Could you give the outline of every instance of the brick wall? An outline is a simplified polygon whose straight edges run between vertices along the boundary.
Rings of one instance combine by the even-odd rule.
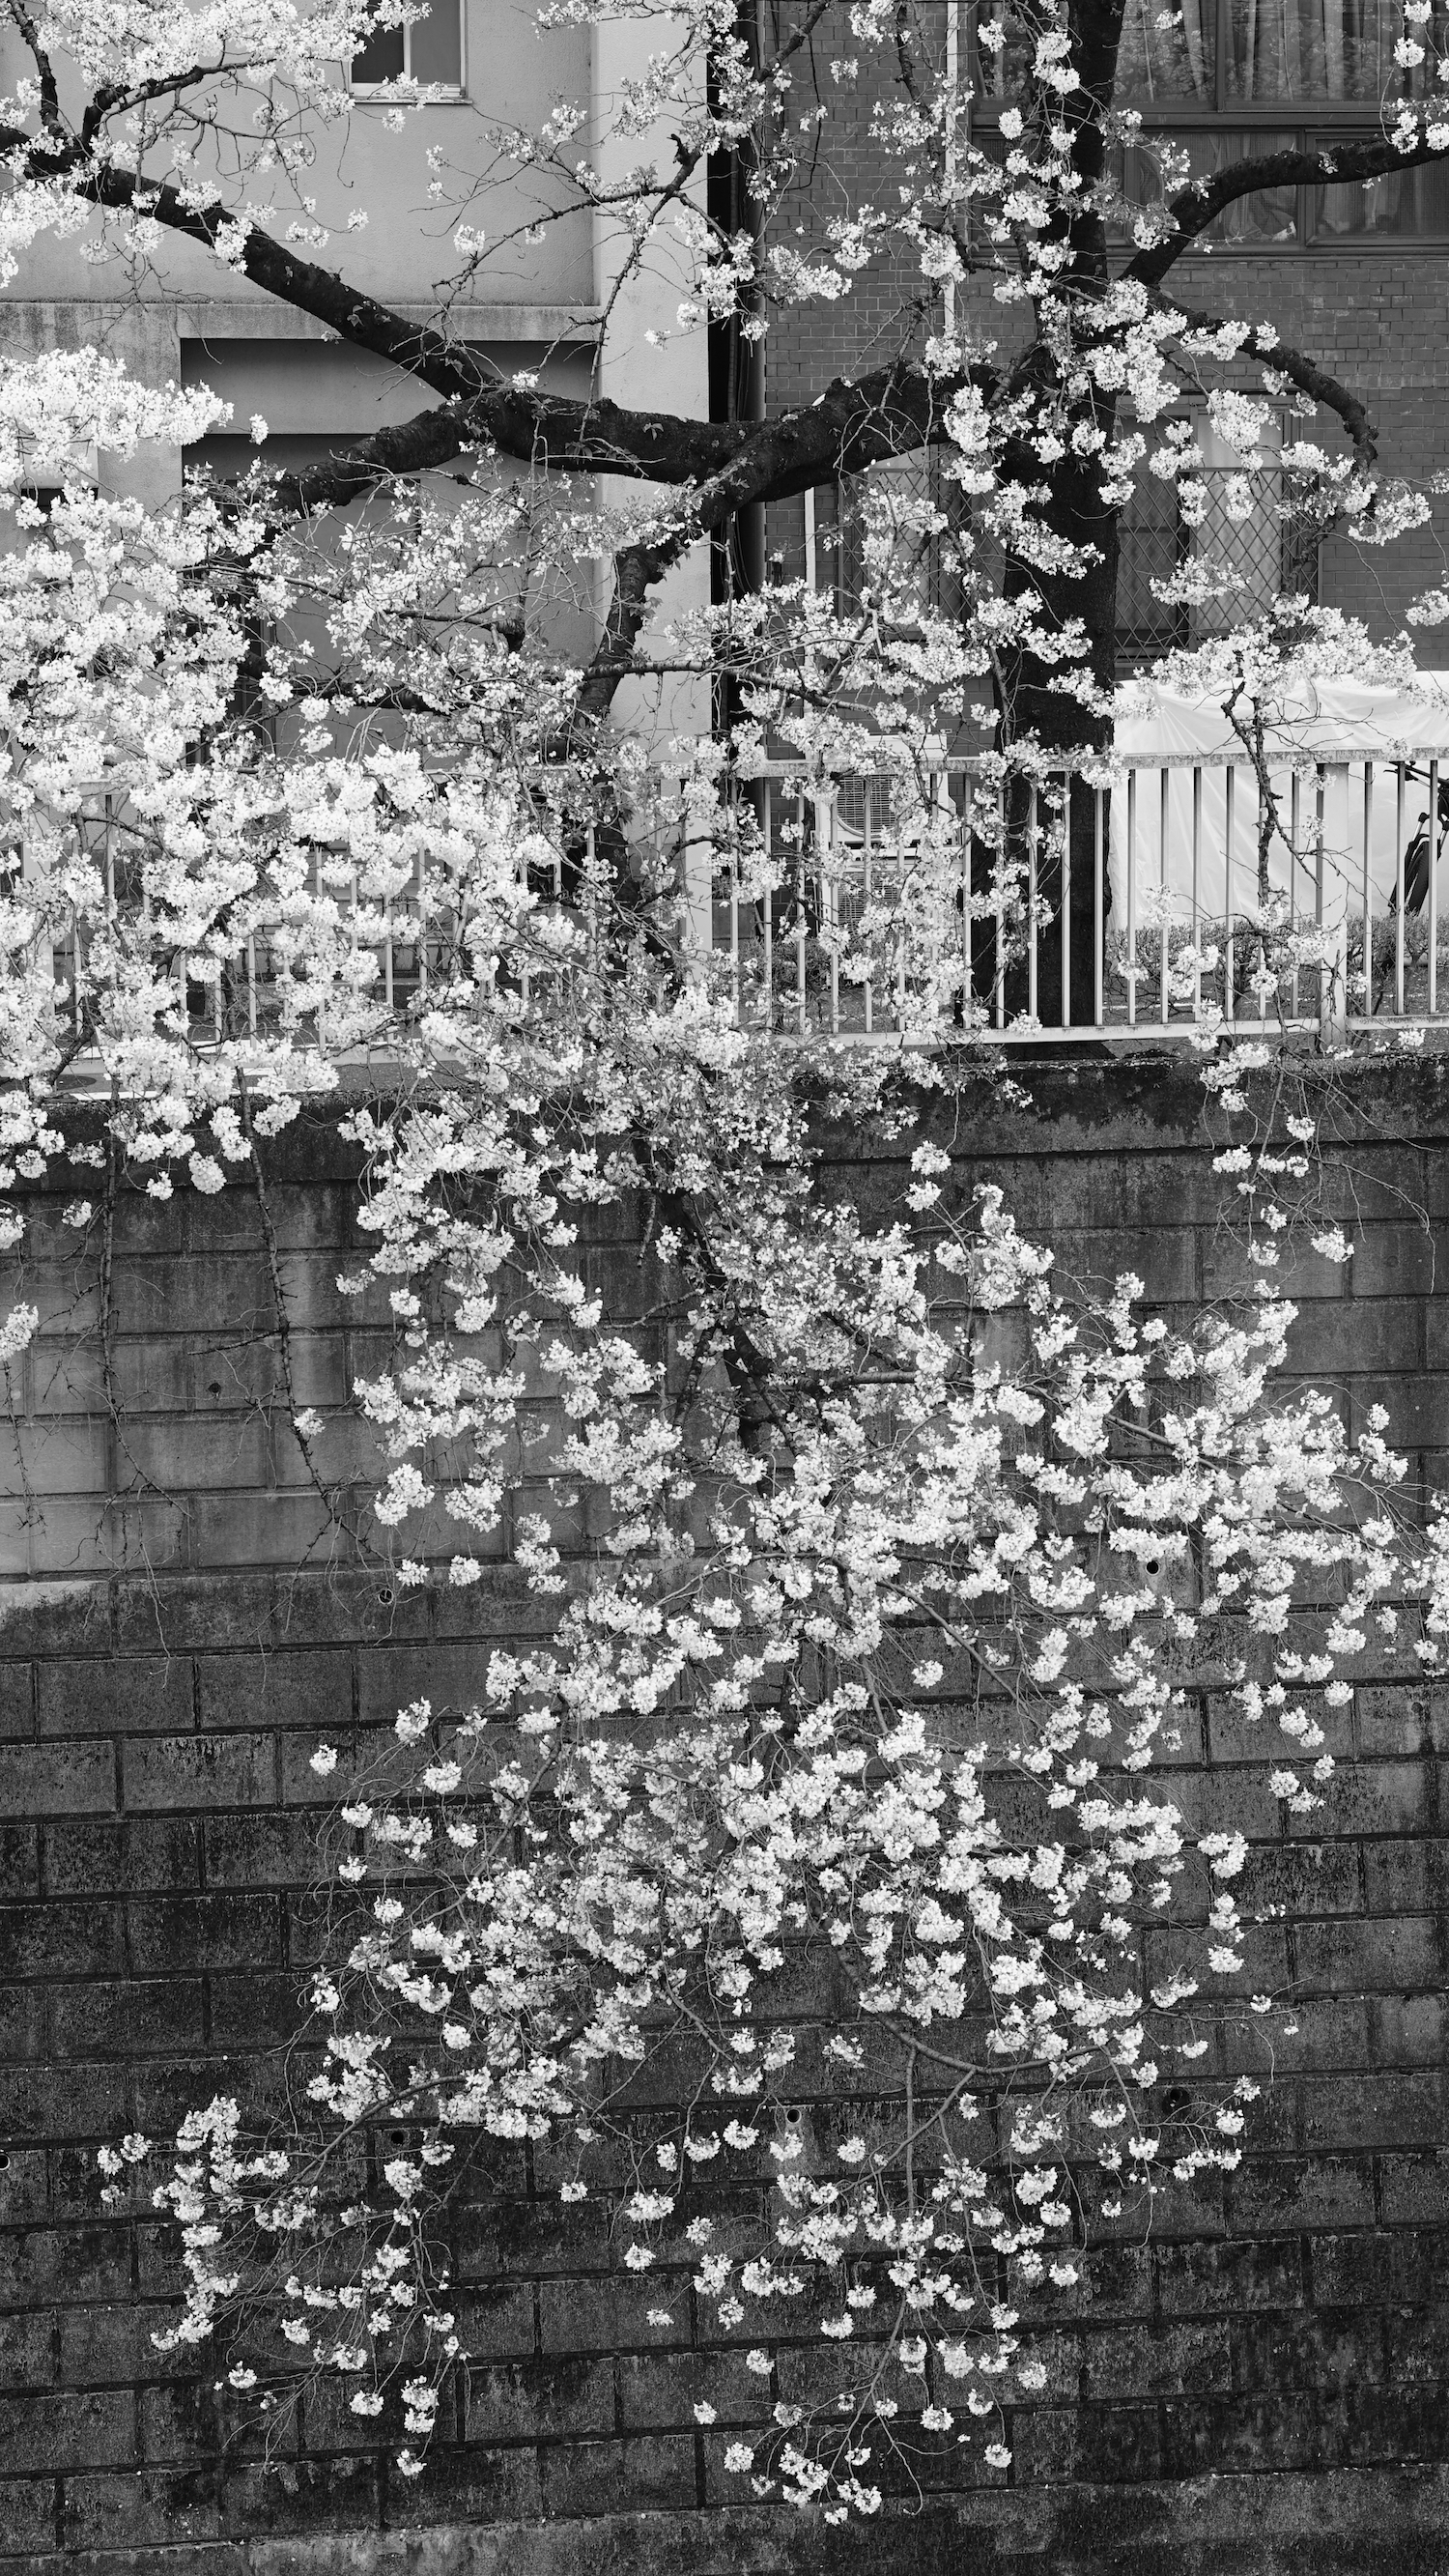
[[[222,2447],[206,2370],[150,2347],[176,2280],[174,2249],[157,2224],[101,2210],[93,2149],[129,2126],[163,2133],[189,2104],[224,2089],[267,2099],[317,1932],[304,1895],[319,1791],[306,1760],[322,1733],[346,1747],[410,1696],[471,1697],[488,1639],[519,1634],[534,1608],[503,1561],[474,1592],[402,1595],[348,1568],[277,1414],[280,1343],[253,1198],[121,1199],[113,1250],[115,1423],[103,1403],[95,1255],[59,1222],[71,1172],[38,1193],[25,1284],[45,1323],[13,1391],[0,1617],[0,2570],[121,2576],[276,2576],[385,2567],[556,2576],[582,2569],[1069,2569],[1079,2576],[1439,2569],[1449,2503],[1449,2186],[1444,2069],[1449,1691],[1387,1683],[1368,1661],[1332,1746],[1342,1763],[1321,1813],[1288,1819],[1251,1733],[1207,1704],[1173,1784],[1194,1823],[1239,1826],[1251,1837],[1252,1980],[1294,1997],[1298,2027],[1252,2120],[1244,2168],[1164,2208],[1150,2239],[1098,2225],[1070,2299],[1025,2313],[1049,2375],[1039,2404],[1016,2409],[1005,2478],[952,2447],[928,2468],[924,2501],[885,2528],[836,2535],[741,2504],[719,2461],[732,2422],[756,2417],[761,2398],[732,2340],[706,2341],[683,2282],[666,2331],[618,2257],[602,2199],[569,2214],[548,2196],[548,2156],[493,2155],[456,2211],[458,2301],[477,2362],[423,2482],[404,2493],[354,2418],[314,2414],[277,2461]],[[971,1181],[995,1177],[1070,1273],[1137,1271],[1169,1306],[1225,1284],[1232,1260],[1190,1070],[1157,1062],[1042,1070],[1027,1109],[926,1113]],[[1351,1268],[1304,1273],[1297,1361],[1337,1385],[1352,1418],[1383,1398],[1420,1471],[1449,1483],[1449,1074],[1443,1060],[1365,1088],[1345,1110],[1329,1188],[1362,1222]],[[322,1132],[282,1143],[271,1180],[299,1393],[333,1409],[378,1348],[335,1289],[353,1255],[350,1171]],[[911,1137],[835,1137],[833,1182],[885,1219],[902,1208]],[[638,1246],[600,1237],[590,1256],[616,1313],[641,1306]],[[781,2392],[809,2366],[781,2341]],[[702,2434],[691,2409],[707,2396],[719,2422]]]

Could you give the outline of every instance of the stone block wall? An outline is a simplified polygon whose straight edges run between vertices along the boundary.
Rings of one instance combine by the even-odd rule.
[[[307,1759],[323,1734],[346,1750],[408,1699],[470,1700],[487,1650],[539,1618],[505,1553],[472,1592],[401,1593],[348,1565],[277,1403],[284,1356],[254,1195],[120,1197],[110,1253],[112,1326],[100,1325],[101,1243],[63,1224],[65,1202],[94,1178],[65,1170],[38,1190],[21,1291],[42,1310],[0,1440],[0,2572],[12,2576],[278,2576],[388,2567],[556,2576],[582,2569],[1069,2569],[1077,2576],[1437,2570],[1449,2511],[1449,2145],[1444,2044],[1449,1882],[1449,1689],[1389,1678],[1366,1656],[1324,1808],[1300,1821],[1271,1795],[1268,1750],[1213,1702],[1200,1706],[1172,1785],[1197,1830],[1237,1825],[1250,1837],[1251,1983],[1292,1998],[1297,2026],[1251,2119],[1242,2170],[1163,2206],[1150,2238],[1099,2222],[1083,2248],[1080,2286],[1024,2317],[1049,2374],[1038,2403],[1014,2410],[1011,2471],[984,2469],[978,2448],[925,2455],[882,2526],[839,2534],[745,2503],[722,2448],[762,2404],[734,2338],[708,2339],[683,2274],[662,2330],[610,2231],[607,2194],[570,2214],[550,2195],[547,2153],[491,2155],[455,2211],[458,2302],[475,2362],[423,2480],[406,2490],[355,2418],[313,2413],[274,2461],[222,2436],[208,2366],[151,2347],[177,2286],[175,2248],[158,2223],[101,2209],[94,2148],[131,2127],[164,2134],[195,2100],[274,2098],[318,1926],[307,1893],[321,1796]],[[1235,1261],[1191,1067],[1139,1060],[1031,1069],[1028,1107],[924,1105],[922,1121],[958,1158],[957,1186],[993,1178],[1070,1275],[1137,1273],[1169,1311],[1233,1283]],[[1334,1388],[1352,1420],[1382,1400],[1417,1472],[1449,1484],[1449,1069],[1443,1060],[1366,1079],[1342,1110],[1325,1189],[1359,1227],[1350,1267],[1304,1266],[1294,1364]],[[269,1185],[298,1398],[334,1413],[332,1464],[346,1456],[348,1388],[377,1364],[379,1316],[336,1290],[358,1257],[352,1170],[322,1129],[281,1141]],[[912,1142],[832,1136],[830,1182],[884,1221],[900,1214]],[[645,1305],[641,1247],[611,1221],[588,1255],[616,1315]],[[812,2365],[785,2327],[770,2396],[797,2392]]]

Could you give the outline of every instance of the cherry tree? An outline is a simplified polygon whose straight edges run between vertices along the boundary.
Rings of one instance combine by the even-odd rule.
[[[387,312],[328,264],[309,174],[351,111],[339,68],[401,5],[23,8],[5,0],[34,68],[5,111],[7,274],[56,233],[145,285],[173,236],[416,376],[434,405],[313,468],[234,479],[197,478],[166,512],[95,489],[74,458],[200,440],[223,419],[210,394],[140,386],[95,352],[3,362],[0,451],[12,495],[0,627],[11,861],[0,902],[6,1187],[66,1152],[96,1172],[67,1213],[83,1239],[127,1183],[158,1199],[248,1176],[266,1209],[266,1144],[309,1104],[358,1148],[369,1257],[342,1286],[387,1296],[392,1350],[345,1420],[289,1401],[290,1426],[340,1549],[403,1585],[484,1583],[495,1532],[552,1623],[542,1642],[490,1657],[467,1707],[410,1706],[346,1786],[321,1857],[341,1910],[315,1985],[304,2115],[262,2136],[244,2103],[198,2107],[160,2180],[139,2136],[104,2151],[111,2194],[153,2193],[181,2228],[190,2286],[170,2343],[229,2341],[226,2378],[275,2418],[320,2374],[417,2476],[463,2341],[440,2247],[448,2184],[493,2139],[546,2148],[564,2203],[605,2194],[628,2268],[740,2340],[761,2404],[724,2463],[759,2494],[873,2512],[891,2456],[972,2440],[1003,2470],[1002,2400],[1041,2384],[1028,2327],[1070,2281],[1083,2232],[1237,2157],[1255,2086],[1211,2072],[1224,1991],[1244,1973],[1240,1835],[1198,1836],[1147,1774],[1194,1690],[1224,1689],[1283,1746],[1276,1793],[1304,1812],[1329,1772],[1320,1718],[1365,1637],[1433,1666],[1449,1616],[1443,1530],[1416,1531],[1381,1418],[1352,1445],[1327,1400],[1274,1387],[1292,1311],[1273,1275],[1314,1148],[1311,1117],[1237,1134],[1265,1048],[1224,1043],[1205,1071],[1260,1293],[1181,1328],[1146,1312],[1136,1280],[1068,1298],[993,1190],[963,1201],[930,1113],[958,1077],[949,1056],[782,1041],[767,968],[701,952],[690,891],[696,852],[771,926],[807,854],[766,834],[752,786],[782,744],[822,790],[854,767],[892,775],[900,860],[829,934],[834,972],[889,986],[901,1034],[980,1036],[965,910],[1024,936],[1020,798],[1038,795],[1065,850],[1064,771],[1109,780],[1114,526],[1136,473],[1163,475],[1195,510],[1204,459],[1179,414],[1190,381],[1243,467],[1232,506],[1250,509],[1273,405],[1328,410],[1348,441],[1291,450],[1295,503],[1375,544],[1424,521],[1427,501],[1376,481],[1371,427],[1349,394],[1255,323],[1182,311],[1164,288],[1175,257],[1235,193],[1324,168],[1295,154],[1129,210],[1111,176],[1120,13],[1031,11],[975,31],[1020,77],[1001,158],[970,142],[957,66],[893,9],[854,8],[836,88],[859,92],[894,184],[801,248],[776,226],[802,171],[801,91],[820,8],[764,40],[713,7],[660,13],[661,48],[610,116],[641,162],[606,185],[573,108],[495,152],[537,176],[550,221],[586,207],[646,266],[664,226],[690,274],[676,326],[760,336],[779,312],[843,294],[875,262],[909,274],[890,362],[779,420],[678,421],[496,378],[453,332]],[[665,627],[650,606],[669,566],[753,506],[931,444],[960,508],[866,492],[860,595],[736,590]],[[820,1133],[842,1117],[900,1137],[913,1173],[894,1223],[874,1229],[820,1187]],[[1413,7],[1382,140],[1332,174],[1364,177],[1448,152]],[[626,1202],[645,1207],[654,1302],[643,1330],[607,1315],[588,1282],[588,1227]],[[609,722],[620,684],[683,672],[722,688],[721,727],[666,749]],[[1232,662],[1233,689],[1355,646],[1303,604]],[[539,598],[584,595],[602,558],[613,590],[583,667],[551,648]],[[481,179],[438,160],[458,282],[487,266]],[[723,228],[700,184],[721,155],[747,169],[749,222]],[[986,740],[961,813],[933,794],[940,743]],[[82,1078],[107,1098],[105,1145],[66,1145],[64,1091]],[[950,613],[922,599],[924,545],[954,550]],[[407,2140],[360,2186],[354,2149],[386,2128]],[[1232,564],[1193,560],[1193,596],[1231,592]],[[35,1326],[21,1293],[2,1331],[8,1361]],[[599,0],[563,0],[551,23],[596,22]],[[786,2389],[779,2344],[814,2357]]]
[[[895,634],[893,718],[921,679],[950,738],[984,724],[1000,746],[1068,757],[1108,742],[1120,511],[1140,471],[1173,479],[1187,523],[1203,514],[1202,453],[1180,408],[1190,389],[1245,466],[1228,511],[1248,513],[1270,406],[1302,413],[1285,507],[1375,545],[1423,515],[1423,501],[1379,486],[1373,424],[1357,392],[1253,316],[1185,308],[1170,291],[1176,263],[1243,197],[1288,184],[1365,182],[1445,157],[1439,26],[1423,0],[1405,6],[1376,140],[1243,159],[1195,182],[1167,150],[1164,200],[1146,208],[1121,195],[1119,158],[1140,130],[1128,98],[1141,71],[1119,7],[961,9],[952,44],[939,13],[811,1],[775,21],[703,6],[629,12],[661,40],[598,113],[563,99],[538,132],[498,128],[459,162],[432,146],[429,195],[453,222],[435,328],[388,309],[351,283],[317,196],[355,107],[343,70],[367,37],[408,17],[407,0],[330,0],[317,7],[29,7],[5,0],[28,64],[0,128],[10,179],[0,246],[11,277],[31,244],[71,231],[109,282],[146,275],[180,241],[414,378],[430,407],[271,489],[269,509],[310,512],[485,450],[547,486],[583,471],[645,486],[649,498],[597,531],[613,591],[574,720],[597,725],[625,677],[656,666],[646,639],[651,600],[672,563],[706,540],[734,563],[730,534],[754,508],[925,447],[942,450],[952,505],[892,512],[897,575],[931,542],[952,555],[950,635],[922,615],[919,580],[891,579],[868,543],[863,591],[842,621],[823,616],[815,655],[791,663],[792,702],[811,715],[846,675],[862,629]],[[671,331],[712,331],[748,354],[776,320],[885,276],[900,309],[874,364],[781,416],[701,421],[552,393],[531,373],[506,379],[457,334],[458,305],[552,227],[582,218],[598,227],[611,283],[600,341],[632,284],[658,266],[683,290]],[[729,597],[691,651],[747,705],[757,676],[758,602]],[[971,135],[970,77],[982,65],[1008,100],[994,131]],[[605,23],[601,0],[557,0],[541,14],[550,29]],[[1199,602],[1234,576],[1208,549],[1180,576]],[[1079,923],[1073,1017],[1085,1017],[1091,924]],[[416,84],[397,82],[395,122],[419,112]],[[1091,878],[1085,836],[1071,878],[1080,903]],[[796,222],[827,193],[835,212]]]

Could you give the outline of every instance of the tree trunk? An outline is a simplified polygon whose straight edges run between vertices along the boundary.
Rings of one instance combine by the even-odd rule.
[[[1025,779],[1013,785],[1007,809],[1008,854],[1026,869],[1034,857],[1037,932],[1034,1010],[1045,1027],[1090,1026],[1095,1020],[1099,962],[1096,925],[1097,799],[1091,788],[1074,778],[1066,798],[1066,830],[1060,829],[1060,783],[1085,753],[1111,750],[1112,722],[1054,683],[1083,670],[1109,698],[1115,678],[1117,576],[1119,551],[1117,513],[1102,503],[1100,460],[1071,460],[1058,467],[1045,517],[1053,532],[1076,546],[1094,548],[1098,559],[1080,574],[1043,576],[1013,557],[1006,564],[1004,587],[1008,599],[1034,593],[1040,602],[1037,622],[1049,632],[1059,632],[1076,619],[1085,629],[1089,649],[1083,661],[1046,663],[1025,650],[1009,658],[1003,671],[999,724],[1003,747],[1031,738],[1049,758],[1049,779],[1034,795]],[[1008,1019],[1034,1006],[1029,956],[1008,955],[1002,982]],[[979,999],[992,995],[997,973],[995,924],[980,923],[973,947],[973,985]],[[1103,920],[1110,901],[1106,872],[1110,799],[1102,796]],[[989,884],[990,854],[980,852],[973,870],[977,892]]]

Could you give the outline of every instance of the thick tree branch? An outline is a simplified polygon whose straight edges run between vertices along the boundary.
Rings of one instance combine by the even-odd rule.
[[[58,132],[60,125],[58,82],[49,53],[42,43],[40,32],[24,0],[8,0],[8,14],[34,59],[39,85],[39,108],[42,125],[49,133]]]
[[[1449,159],[1449,151],[1422,142],[1404,153],[1382,138],[1371,143],[1327,146],[1317,151],[1287,150],[1239,162],[1207,179],[1194,181],[1174,196],[1167,209],[1177,230],[1162,242],[1137,254],[1124,271],[1126,277],[1150,286],[1156,285],[1222,211],[1246,196],[1286,185],[1343,184],[1361,182]]]
[[[483,443],[542,468],[605,472],[664,485],[700,484],[699,528],[707,531],[748,501],[785,497],[943,436],[942,411],[954,388],[903,362],[851,382],[838,378],[815,403],[765,422],[714,423],[601,401],[579,402],[503,380],[465,344],[409,320],[252,226],[244,234],[240,272],[270,295],[320,321],[352,345],[369,349],[441,396],[450,409],[442,420],[430,413],[351,448],[341,461],[292,479],[299,507],[352,498],[389,473],[442,463],[466,447]],[[220,200],[196,209],[170,185],[158,188],[108,164],[95,165],[80,145],[0,132],[15,178],[70,178],[80,196],[111,212],[140,209],[167,229],[212,250],[234,219]],[[991,371],[975,371],[983,385],[996,385]]]
[[[738,441],[739,427],[624,410],[611,403],[567,401],[506,382],[465,343],[405,318],[352,286],[336,272],[303,258],[253,225],[244,228],[239,273],[280,302],[311,315],[352,345],[370,350],[449,401],[470,406],[471,441],[484,436],[510,455],[559,467],[613,472],[677,483],[717,469]],[[69,179],[79,197],[108,212],[142,211],[169,231],[212,251],[237,220],[219,199],[199,208],[184,202],[173,185],[155,186],[109,164],[96,164],[77,142],[55,145],[0,130],[0,147],[16,180]]]
[[[687,547],[693,532],[685,529],[677,538],[653,544],[643,543],[622,548],[616,558],[614,591],[604,632],[582,686],[579,703],[584,713],[600,721],[606,716],[615,691],[632,666],[634,648],[647,615],[649,594]]]
[[[334,455],[297,470],[277,475],[267,486],[267,508],[277,515],[305,516],[324,509],[343,509],[387,481],[446,466],[469,449],[468,427],[459,405],[450,404],[417,413],[405,422],[379,430]]]
[[[349,446],[336,456],[280,477],[269,487],[273,507],[296,515],[349,504],[391,477],[442,467],[473,447],[487,444],[544,468],[584,468],[693,489],[689,528],[680,542],[714,531],[749,502],[782,498],[945,437],[944,412],[957,380],[930,379],[917,367],[901,363],[852,383],[838,378],[816,402],[759,423],[706,424],[673,416],[624,413],[611,404],[584,405],[541,394],[521,395],[502,412],[491,396],[434,407]],[[645,461],[636,461],[615,434],[619,424],[646,431]],[[990,397],[1002,389],[992,370],[974,369],[971,377]]]

